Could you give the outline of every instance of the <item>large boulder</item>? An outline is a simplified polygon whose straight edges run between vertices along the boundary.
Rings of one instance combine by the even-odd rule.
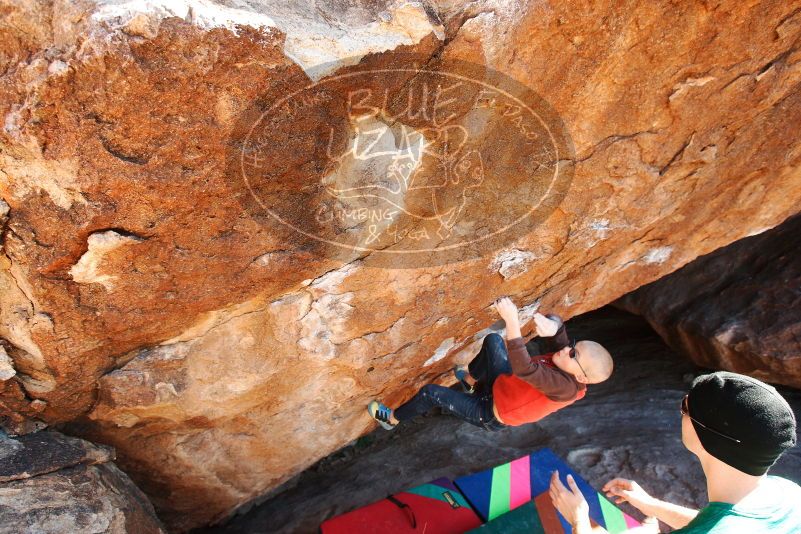
[[[59,534],[69,532],[92,534],[160,534],[165,532],[150,503],[134,483],[111,462],[114,458],[113,450],[55,432],[44,431],[13,438],[0,436],[0,533],[7,534],[33,533],[42,534]]]
[[[696,260],[671,275],[643,287],[616,301],[616,305],[645,317],[667,343],[699,365],[713,369],[722,369],[750,375],[765,381],[801,388],[801,248],[798,243],[801,232],[801,216],[795,216],[775,228],[758,235],[746,238]]]
[[[695,376],[707,372],[680,358],[661,341],[643,318],[607,306],[569,321],[567,326],[569,335],[600,342],[615,355],[615,371],[608,381],[590,387],[586,398],[535,424],[487,432],[451,416],[434,411],[388,432],[380,428],[348,447],[324,459],[292,479],[262,503],[256,503],[221,526],[203,530],[196,534],[250,534],[258,531],[278,534],[313,533],[325,519],[370,504],[381,498],[440,477],[456,478],[514,460],[544,446],[563,458],[594,487],[599,488],[617,476],[634,479],[653,496],[676,504],[698,509],[708,504],[706,481],[698,458],[684,447],[681,437],[681,414],[677,408]],[[801,444],[787,451],[769,472],[801,484]],[[801,414],[801,391],[780,390],[796,414]],[[643,518],[641,513],[626,503],[621,507],[636,518]],[[662,532],[668,532],[671,527],[661,524]]]
[[[593,2],[484,0],[473,2],[383,0],[359,3],[80,0],[0,0],[0,194],[9,207],[0,262],[0,336],[9,358],[0,385],[0,410],[16,429],[73,420],[71,430],[117,447],[120,461],[175,530],[223,518],[233,507],[271,489],[373,427],[363,406],[376,395],[398,403],[426,381],[443,380],[454,361],[466,361],[496,320],[489,304],[501,294],[513,296],[529,318],[538,305],[568,317],[598,307],[721,246],[779,223],[797,210],[801,196],[801,143],[794,132],[801,118],[800,13],[791,1],[755,6],[728,0],[716,7],[643,1],[621,10]]]

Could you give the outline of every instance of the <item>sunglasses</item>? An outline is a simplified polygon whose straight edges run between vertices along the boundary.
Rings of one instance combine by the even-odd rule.
[[[688,395],[685,395],[682,400],[680,408],[681,414],[689,417],[692,421],[696,423],[703,428],[707,430],[720,436],[733,441],[737,443],[741,443],[741,440],[732,437],[708,427],[696,419],[692,417],[689,413],[688,406]]]
[[[584,375],[585,379],[588,379],[586,372],[581,365],[578,359],[578,351],[575,349],[577,341],[574,339],[570,341],[570,348],[569,357],[574,360],[578,365]]]

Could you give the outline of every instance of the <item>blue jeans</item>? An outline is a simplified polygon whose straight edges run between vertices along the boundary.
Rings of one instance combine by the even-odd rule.
[[[431,384],[424,386],[414,397],[394,411],[394,416],[400,421],[404,421],[427,412],[431,408],[438,407],[469,423],[491,431],[497,431],[506,426],[495,418],[493,411],[492,387],[496,378],[502,374],[511,374],[512,370],[508,360],[508,355],[505,342],[499,334],[491,333],[484,338],[481,350],[471,362],[468,367],[471,376],[477,380],[474,394],[468,394],[437,385]]]

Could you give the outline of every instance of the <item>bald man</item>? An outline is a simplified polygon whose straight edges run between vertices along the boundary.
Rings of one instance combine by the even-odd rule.
[[[466,368],[455,368],[456,378],[464,384],[464,393],[434,384],[425,385],[411,400],[394,410],[375,400],[368,405],[368,412],[384,429],[392,429],[399,423],[420,415],[435,407],[439,407],[470,423],[491,431],[496,431],[508,426],[517,426],[538,421],[584,397],[587,385],[602,382],[611,376],[613,366],[611,354],[598,343],[591,341],[569,341],[563,320],[555,315],[544,316],[538,313],[534,316],[536,335],[540,337],[543,354],[530,355],[522,335],[518,309],[508,296],[494,302],[494,307],[506,324],[506,344],[499,334],[491,333],[484,338],[482,349]]]

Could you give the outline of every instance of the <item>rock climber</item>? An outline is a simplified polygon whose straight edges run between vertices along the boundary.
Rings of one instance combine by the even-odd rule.
[[[569,340],[563,320],[557,315],[535,314],[533,318],[541,349],[532,356],[522,336],[518,309],[509,297],[502,297],[493,303],[494,308],[505,322],[506,342],[499,334],[491,333],[484,338],[481,350],[467,367],[459,366],[454,367],[455,378],[462,384],[463,392],[433,384],[425,385],[411,400],[393,410],[375,399],[368,404],[368,412],[385,429],[391,429],[401,422],[422,414],[434,407],[438,407],[472,424],[491,431],[538,421],[550,414],[569,405],[585,396],[587,385],[603,382],[611,375],[613,367],[612,357],[598,342]]]

